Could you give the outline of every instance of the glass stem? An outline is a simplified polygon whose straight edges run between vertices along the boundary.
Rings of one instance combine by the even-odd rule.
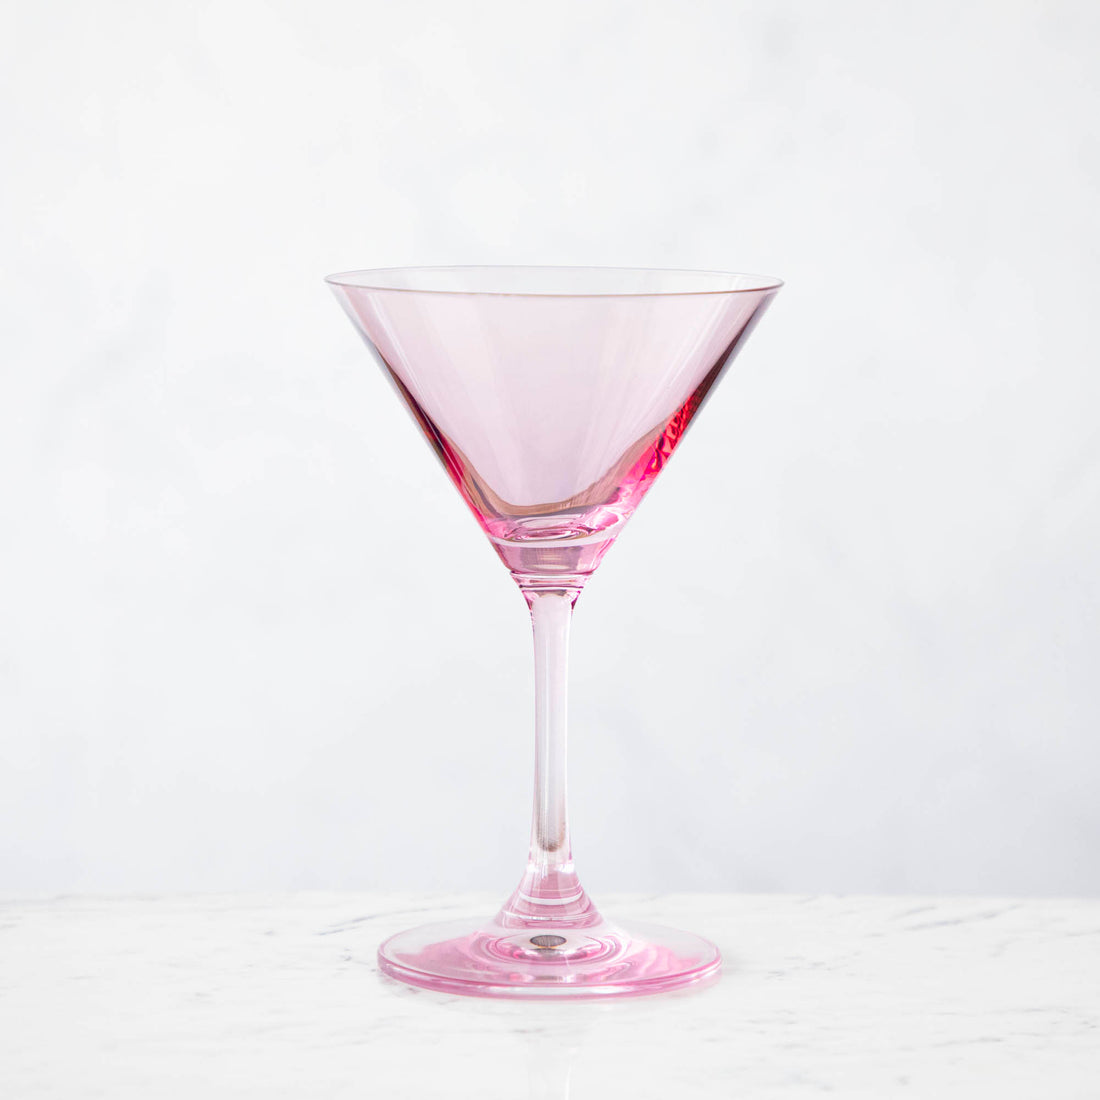
[[[568,639],[573,607],[580,588],[540,588],[521,586],[531,611],[534,640],[535,672],[535,775],[532,825],[527,870],[518,888],[504,908],[501,917],[525,923],[545,921],[574,927],[599,919],[584,892],[574,869],[567,811],[567,677]]]
[[[573,868],[567,809],[567,692],[569,631],[576,593],[551,590],[525,593],[531,610],[534,641],[535,675],[535,783],[529,862],[547,872],[567,871]]]

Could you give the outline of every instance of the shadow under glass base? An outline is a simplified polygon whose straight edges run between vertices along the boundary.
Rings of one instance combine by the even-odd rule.
[[[717,975],[722,962],[717,947],[701,937],[667,927],[600,920],[591,926],[554,928],[543,921],[523,927],[507,927],[498,920],[485,922],[459,921],[428,925],[395,934],[379,947],[378,958],[382,972],[401,981],[436,991],[478,996],[528,998],[594,998],[642,995],[687,987]]]

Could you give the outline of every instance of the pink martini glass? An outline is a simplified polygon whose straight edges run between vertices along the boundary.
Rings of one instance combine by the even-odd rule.
[[[392,977],[437,991],[500,997],[583,997],[635,995],[684,987],[716,974],[722,961],[715,945],[689,932],[608,920],[592,904],[574,870],[566,807],[566,673],[568,634],[573,607],[584,586],[681,440],[685,431],[782,284],[772,277],[711,272],[539,267],[455,267],[356,271],[330,276],[327,281],[408,408],[525,597],[533,623],[536,675],[534,812],[527,868],[518,886],[496,916],[485,921],[428,925],[394,935],[379,947],[379,966]]]

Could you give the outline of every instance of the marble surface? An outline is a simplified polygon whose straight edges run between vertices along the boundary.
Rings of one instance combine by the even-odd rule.
[[[614,1003],[503,1003],[438,995],[402,986],[379,975],[372,955],[379,939],[410,924],[489,911],[495,898],[313,893],[272,896],[6,899],[0,907],[0,1096],[17,1100],[51,1097],[540,1098],[796,1097],[828,1093],[844,1097],[1100,1097],[1100,901],[723,896],[607,898],[604,911],[688,927],[716,939],[727,958],[723,979],[707,989]]]

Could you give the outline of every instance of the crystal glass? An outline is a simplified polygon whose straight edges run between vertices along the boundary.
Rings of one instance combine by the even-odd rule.
[[[400,933],[380,945],[379,960],[384,973],[412,984],[454,993],[512,997],[587,997],[640,994],[682,987],[716,974],[721,962],[716,946],[691,933],[604,918],[583,890],[574,867],[566,804],[566,663],[571,611],[582,589],[678,445],[686,430],[782,284],[775,278],[713,272],[537,267],[456,267],[357,271],[330,276],[327,281],[407,407],[525,598],[533,625],[536,676],[534,808],[528,862],[520,883],[496,916],[474,924],[434,924]]]

